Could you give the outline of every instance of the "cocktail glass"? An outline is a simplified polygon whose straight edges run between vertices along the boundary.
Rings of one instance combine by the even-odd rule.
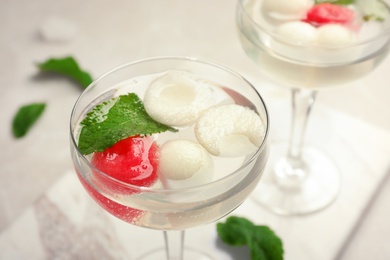
[[[262,174],[268,156],[267,141],[269,124],[267,110],[261,96],[251,84],[238,74],[222,66],[192,58],[172,57],[158,57],[130,63],[115,69],[105,74],[92,83],[81,95],[75,105],[71,117],[71,154],[78,177],[90,196],[105,210],[122,220],[136,226],[163,231],[166,249],[154,250],[139,259],[211,259],[208,254],[198,250],[183,249],[184,234],[186,229],[213,222],[227,215],[241,204],[256,186]],[[160,74],[170,70],[189,72],[209,81],[217,83],[237,104],[248,108],[256,112],[264,122],[264,133],[257,133],[264,136],[259,147],[253,153],[237,158],[214,158],[214,176],[220,176],[201,184],[170,187],[166,187],[161,180],[149,187],[141,187],[122,182],[97,169],[91,162],[90,156],[83,155],[78,147],[78,139],[80,127],[80,122],[91,109],[102,102],[112,98],[116,93],[130,91],[136,93],[142,98],[148,84],[141,84],[150,75]],[[170,139],[183,132],[181,128],[179,133],[171,133]],[[125,91],[121,89],[133,84],[134,86]],[[193,138],[190,134],[184,138]],[[157,144],[160,137],[156,137]]]
[[[289,141],[272,144],[269,161],[265,174],[258,188],[253,194],[256,201],[275,213],[285,215],[298,215],[311,213],[322,209],[331,204],[336,198],[340,190],[341,180],[338,168],[331,159],[322,150],[304,144],[306,126],[314,104],[318,91],[322,89],[345,84],[363,77],[372,71],[383,61],[389,50],[390,25],[388,4],[381,1],[351,1],[361,5],[355,8],[359,17],[348,26],[352,33],[357,35],[354,41],[340,43],[346,38],[336,38],[345,36],[337,35],[338,29],[324,36],[321,40],[329,44],[308,40],[321,25],[312,31],[305,30],[301,37],[297,35],[303,27],[292,27],[290,31],[285,29],[283,34],[275,28],[293,20],[301,22],[306,19],[304,15],[299,18],[291,16],[295,2],[298,6],[313,2],[309,0],[286,1],[256,0],[238,0],[236,19],[240,37],[241,43],[246,53],[258,66],[261,71],[273,81],[283,86],[291,87],[292,99],[292,123]],[[276,8],[282,9],[283,15],[274,12]],[[371,10],[358,10],[362,6]],[[321,2],[335,2],[333,1],[317,1]],[[373,11],[373,13],[364,13],[368,11]]]

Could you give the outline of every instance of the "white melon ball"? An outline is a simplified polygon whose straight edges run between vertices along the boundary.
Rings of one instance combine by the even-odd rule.
[[[152,118],[158,122],[171,126],[187,126],[193,123],[204,109],[216,104],[223,102],[229,102],[228,95],[212,83],[206,80],[200,78],[193,74],[180,71],[169,71],[151,83],[146,92],[144,98],[144,105],[147,112]]]
[[[315,27],[308,23],[299,21],[294,21],[292,22],[287,22],[277,27],[276,32],[279,35],[285,38],[294,42],[307,43],[313,42],[316,40],[317,34],[317,30]]]
[[[264,0],[264,9],[263,9],[266,13],[274,18],[283,19],[296,19],[303,18],[306,14],[309,9],[314,5],[314,0]]]
[[[329,24],[321,26],[317,30],[317,42],[322,45],[329,46],[336,46],[351,43],[354,39],[354,33],[349,29],[341,25],[335,24]]]
[[[207,182],[211,180],[213,175],[213,161],[209,153],[198,143],[189,140],[181,139],[176,139],[165,142],[160,149],[159,167],[158,170],[159,174],[165,181],[170,188],[180,188],[199,185]]]
[[[195,124],[195,134],[200,144],[206,148],[211,154],[217,156],[230,157],[246,155],[256,151],[261,144],[264,138],[265,131],[263,123],[259,115],[252,110],[246,107],[234,104],[228,104],[209,108],[202,113]]]

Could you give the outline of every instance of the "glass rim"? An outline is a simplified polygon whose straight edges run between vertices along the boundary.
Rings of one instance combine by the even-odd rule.
[[[231,178],[240,173],[240,171],[254,161],[263,150],[267,148],[267,141],[269,136],[270,122],[268,110],[263,98],[251,82],[250,82],[239,73],[225,66],[209,60],[186,56],[159,56],[155,57],[140,59],[125,63],[110,70],[109,70],[98,77],[80,94],[73,106],[70,118],[70,134],[71,144],[77,152],[77,156],[80,158],[94,171],[113,182],[124,187],[141,192],[156,193],[175,193],[195,191],[201,189],[203,189],[208,186],[212,186],[222,182],[229,178]],[[214,67],[225,71],[243,81],[255,91],[264,109],[265,121],[266,121],[264,137],[262,143],[249,159],[241,166],[223,177],[207,183],[183,188],[162,188],[156,189],[149,187],[135,185],[124,182],[113,177],[100,170],[93,165],[79,149],[74,133],[73,123],[75,116],[75,112],[80,101],[88,90],[93,86],[109,75],[127,67],[143,63],[157,61],[162,61],[164,60],[173,60],[194,62]]]
[[[255,21],[250,14],[249,14],[243,4],[248,0],[238,0],[238,5],[242,11],[243,14],[254,24],[256,28],[258,28],[263,32],[273,38],[284,44],[294,47],[313,48],[318,48],[328,50],[346,49],[347,48],[356,47],[370,43],[380,39],[386,36],[386,35],[390,35],[390,6],[386,1],[378,0],[383,3],[388,11],[389,17],[389,21],[386,28],[382,29],[380,33],[366,39],[356,41],[336,46],[327,46],[319,44],[305,44],[305,43],[289,41],[286,37],[281,36],[273,32],[268,30]]]

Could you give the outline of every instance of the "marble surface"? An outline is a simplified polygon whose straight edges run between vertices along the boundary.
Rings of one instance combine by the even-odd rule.
[[[73,56],[95,77],[116,66],[133,60],[154,56],[178,55],[205,58],[231,67],[253,82],[265,98],[273,119],[272,139],[276,140],[287,137],[289,119],[289,91],[263,79],[257,68],[245,55],[239,43],[234,20],[236,0],[195,1],[183,0],[101,1],[39,1],[6,0],[0,2],[0,84],[2,91],[0,98],[0,144],[0,259],[133,259],[154,246],[162,246],[163,239],[151,243],[149,238],[157,232],[130,226],[106,214],[95,205],[81,188],[74,175],[68,147],[68,122],[71,109],[81,90],[70,81],[62,78],[38,76],[35,64],[50,57]],[[320,92],[310,123],[308,141],[328,151],[339,165],[343,181],[343,186],[339,197],[330,207],[316,214],[303,217],[286,218],[274,215],[258,207],[251,198],[232,214],[246,216],[258,224],[270,225],[284,240],[287,259],[389,259],[390,220],[390,181],[388,175],[390,164],[390,110],[387,105],[390,92],[387,76],[390,66],[388,57],[372,74],[350,86]],[[218,259],[249,259],[248,252],[242,249],[227,249],[216,238],[214,224],[187,231],[187,244],[196,247],[206,248]],[[25,138],[15,141],[10,132],[12,118],[18,107],[24,104],[43,100],[48,104],[44,115]],[[50,23],[61,32],[50,31]]]

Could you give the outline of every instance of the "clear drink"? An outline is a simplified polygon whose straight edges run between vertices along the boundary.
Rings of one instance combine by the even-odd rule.
[[[91,196],[104,208],[112,214],[121,219],[134,225],[163,230],[180,230],[206,223],[212,222],[227,214],[249,195],[256,185],[261,176],[258,172],[263,170],[267,157],[267,149],[263,149],[257,156],[257,160],[252,160],[257,151],[250,154],[231,157],[211,156],[214,169],[210,178],[205,182],[200,195],[198,187],[191,190],[191,184],[186,183],[182,186],[181,181],[169,180],[159,177],[153,185],[146,188],[146,192],[133,191],[123,192],[115,188],[115,183],[106,177],[97,177],[92,169],[85,173],[78,172],[80,180]],[[142,100],[148,86],[165,73],[159,73],[133,78],[112,86],[94,100],[80,115],[75,126],[75,133],[76,139],[81,129],[80,123],[95,105],[129,93],[136,93]],[[210,86],[215,94],[217,102],[223,104],[235,103],[253,109],[257,109],[253,103],[234,90],[218,84],[211,84]],[[168,131],[153,135],[153,139],[159,147],[169,140],[185,139],[197,142],[193,125],[178,128],[178,132]],[[177,193],[165,192],[168,189],[190,189]],[[265,123],[264,111],[256,111],[262,118]],[[88,155],[86,163],[91,163],[92,155]],[[240,185],[234,185],[228,188],[229,183],[240,183]],[[230,173],[238,171],[234,176],[229,177]],[[212,184],[219,180],[221,185]],[[193,186],[197,186],[200,184],[195,182]],[[226,177],[226,181],[221,180]],[[242,169],[247,164],[249,165]]]

